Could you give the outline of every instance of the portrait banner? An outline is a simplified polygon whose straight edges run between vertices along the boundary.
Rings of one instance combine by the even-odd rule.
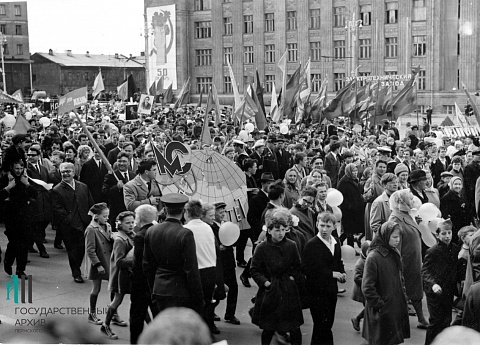
[[[147,94],[142,94],[140,98],[140,102],[138,106],[138,113],[141,114],[150,115],[151,113],[153,104],[154,96],[146,95]]]

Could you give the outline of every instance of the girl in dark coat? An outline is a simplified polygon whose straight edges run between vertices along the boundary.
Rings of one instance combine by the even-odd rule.
[[[463,183],[461,177],[453,176],[449,183],[450,190],[441,198],[441,206],[440,208],[443,218],[446,219],[450,218],[453,224],[452,243],[458,243],[458,231],[464,226],[470,225],[468,217],[468,213],[466,210],[466,202],[464,198],[462,193]]]
[[[354,233],[364,233],[364,220],[365,206],[360,187],[357,175],[358,173],[358,167],[353,163],[349,163],[345,169],[345,176],[340,181],[337,188],[343,195],[344,201],[340,206],[343,215],[342,220],[343,233],[340,237],[340,244],[342,245],[343,241],[347,238],[347,244],[353,247],[354,245]]]
[[[397,248],[401,238],[401,227],[391,220],[382,225],[381,229],[370,245],[370,251],[365,262],[364,273],[362,281],[362,290],[365,300],[365,315],[362,336],[372,345],[390,345],[403,343],[405,338],[410,338],[410,332],[407,299],[403,285],[403,266],[400,253]]]
[[[113,244],[112,233],[110,224],[108,224],[109,210],[105,203],[97,203],[89,211],[93,217],[91,222],[85,231],[85,242],[86,254],[90,262],[87,275],[89,280],[92,280],[93,284],[92,290],[90,294],[90,312],[88,318],[88,322],[98,325],[102,324],[101,320],[96,317],[96,306],[99,292],[100,294],[102,280],[109,280],[110,262],[110,257],[112,252]]]
[[[259,287],[252,316],[252,322],[263,329],[261,340],[261,344],[270,344],[275,331],[281,333],[290,332],[291,344],[302,344],[300,326],[304,323],[301,303],[298,288],[296,282],[300,280],[300,257],[295,242],[288,240],[285,236],[288,225],[286,220],[274,214],[268,226],[267,240],[258,245],[253,256],[251,268],[251,275]]]

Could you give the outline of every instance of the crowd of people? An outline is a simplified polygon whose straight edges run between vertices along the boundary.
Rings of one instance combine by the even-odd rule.
[[[268,127],[263,130],[254,129],[245,137],[239,134],[242,128],[226,109],[218,126],[195,107],[154,107],[150,116],[142,116],[136,121],[123,121],[121,105],[112,101],[104,104],[93,102],[79,111],[95,143],[91,142],[74,116],[19,108],[18,116],[29,112],[30,128],[20,133],[1,124],[2,175],[0,179],[0,212],[8,242],[3,260],[5,273],[27,277],[28,254],[36,253],[48,260],[45,232],[50,223],[55,232],[54,248],[66,250],[73,280],[81,285],[85,277],[92,282],[88,320],[110,339],[118,339],[110,325],[127,326],[117,312],[126,295],[130,295],[130,342],[137,343],[145,323],[169,307],[185,307],[200,314],[212,335],[222,332],[217,326],[220,300],[226,300],[224,320],[234,325],[241,324],[235,314],[239,290],[235,267],[244,268],[238,279],[244,287],[251,287],[250,277],[259,286],[250,313],[252,322],[262,329],[261,344],[270,344],[274,336],[294,344],[302,344],[303,309],[309,309],[313,320],[312,344],[332,344],[337,294],[346,292],[337,284],[354,284],[354,300],[363,303],[365,309],[351,320],[354,330],[361,331],[368,344],[399,344],[410,336],[409,314],[418,316],[417,328],[426,329],[426,344],[432,343],[437,335],[451,324],[453,306],[457,311],[453,324],[466,326],[480,331],[478,252],[477,210],[480,192],[480,143],[473,137],[451,139],[437,134],[435,127],[409,125],[403,138],[393,122],[388,120],[368,128],[340,117],[311,127],[290,125],[287,133],[267,117]],[[223,246],[219,236],[226,205],[223,200],[210,204],[178,194],[162,194],[163,187],[157,180],[158,168],[152,144],[162,151],[169,141],[180,141],[194,149],[209,149],[226,156],[244,172],[248,197],[247,228],[242,230],[234,246]],[[103,322],[94,313],[102,284],[107,279],[111,302]],[[347,277],[342,259],[344,241],[359,255],[354,277]],[[439,210],[441,220],[431,228],[418,215],[419,206],[432,202]],[[344,197],[339,209],[326,201],[330,188],[338,189]],[[202,143],[202,131],[209,128],[213,144]],[[424,228],[435,234],[437,241],[433,246],[425,237]],[[253,245],[252,258],[246,262],[245,252],[249,239]],[[51,124],[44,128],[38,120],[43,116],[51,118]],[[430,319],[425,316],[422,305],[425,295]],[[88,262],[88,272],[81,272],[84,259]]]

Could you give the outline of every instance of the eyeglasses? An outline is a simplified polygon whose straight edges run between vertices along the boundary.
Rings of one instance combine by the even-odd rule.
[[[33,154],[29,153],[26,155],[29,157],[34,157],[38,155],[36,154],[35,154],[31,153]]]
[[[70,173],[73,171],[71,170],[64,170],[59,172],[63,173],[61,174],[66,173]]]

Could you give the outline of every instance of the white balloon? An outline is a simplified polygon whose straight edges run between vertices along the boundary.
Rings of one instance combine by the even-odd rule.
[[[347,260],[353,260],[355,257],[355,250],[352,246],[346,245],[344,245],[341,247],[342,259]]]
[[[31,120],[32,118],[32,113],[31,112],[27,112],[25,113],[25,117],[27,120]]]
[[[225,222],[220,226],[219,231],[219,238],[221,243],[225,246],[230,246],[234,244],[238,239],[240,235],[240,230],[238,225],[232,222]]]
[[[344,198],[343,197],[342,193],[336,189],[333,188],[327,192],[326,203],[331,206],[338,206],[342,204]]]
[[[45,128],[49,126],[50,126],[51,122],[51,120],[49,118],[45,117],[41,117],[39,120],[39,121],[42,125]]]
[[[420,218],[427,223],[437,217],[438,212],[438,208],[432,203],[425,203],[418,209],[418,213]]]
[[[238,138],[244,141],[248,140],[248,132],[245,130],[241,130],[238,135]]]
[[[14,116],[10,114],[6,114],[4,118],[3,122],[6,127],[10,127],[11,128],[15,125],[16,121],[15,117]]]
[[[288,132],[288,126],[284,125],[280,126],[280,133],[283,134],[287,134]]]
[[[253,124],[251,123],[247,123],[245,126],[245,131],[246,129],[248,133],[249,133],[253,132],[254,128],[255,128]]]

